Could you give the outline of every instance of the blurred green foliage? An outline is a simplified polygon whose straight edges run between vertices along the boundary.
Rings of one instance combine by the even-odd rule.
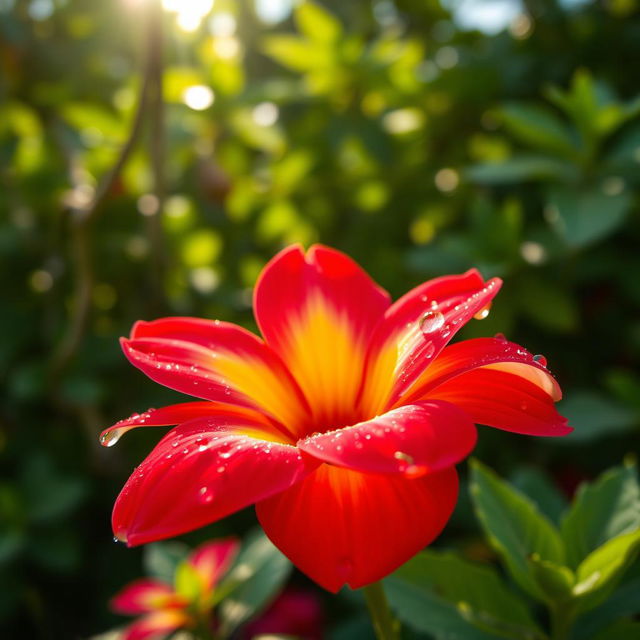
[[[640,273],[638,200],[640,156],[640,89],[630,61],[640,59],[640,8],[635,0],[586,1],[569,7],[555,0],[524,0],[522,14],[505,30],[493,36],[461,29],[437,0],[300,3],[292,15],[274,25],[260,19],[251,0],[218,0],[194,31],[184,31],[170,12],[164,16],[164,143],[153,130],[154,112],[141,113],[142,135],[89,225],[77,224],[112,168],[134,123],[147,46],[144,4],[128,0],[0,0],[0,277],[3,294],[1,327],[0,493],[0,636],[62,638],[85,636],[113,624],[104,603],[125,581],[140,574],[141,554],[110,543],[109,514],[114,497],[133,466],[157,440],[157,433],[136,433],[107,456],[97,443],[98,431],[131,412],[171,402],[177,395],[149,383],[124,361],[116,343],[136,319],[175,314],[215,317],[252,326],[249,292],[261,267],[284,243],[321,241],[351,253],[394,297],[427,278],[476,266],[487,276],[503,276],[506,284],[489,317],[468,327],[465,337],[501,332],[535,352],[544,351],[565,392],[564,410],[577,430],[565,441],[538,441],[483,432],[477,456],[514,478],[533,465],[546,467],[565,492],[617,462],[636,446],[640,413]],[[468,542],[468,554],[485,554],[468,502],[463,498],[446,538]],[[193,535],[192,539],[244,530],[253,520],[248,513]]]

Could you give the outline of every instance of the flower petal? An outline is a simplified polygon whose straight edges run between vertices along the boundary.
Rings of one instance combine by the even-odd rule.
[[[189,318],[167,318],[150,322],[139,322],[134,327],[131,340],[122,340],[124,352],[132,363],[157,382],[184,393],[205,399],[253,408],[271,415],[291,431],[301,433],[309,409],[299,388],[278,356],[254,334],[230,323]]]
[[[177,404],[157,409],[151,408],[142,413],[135,413],[128,418],[121,420],[101,433],[100,442],[106,446],[113,446],[123,434],[137,427],[162,426],[180,424],[199,417],[208,417],[221,414],[230,415],[255,421],[264,422],[266,427],[270,423],[262,414],[247,408],[214,401],[203,401]]]
[[[115,612],[130,615],[150,612],[159,609],[185,605],[185,601],[177,595],[169,585],[154,579],[139,579],[123,588],[111,601],[110,606]]]
[[[397,404],[398,398],[405,394],[461,327],[465,325],[472,317],[488,307],[501,286],[500,279],[493,279],[485,283],[476,269],[461,275],[441,277],[427,282],[414,289],[401,298],[388,309],[372,340],[367,359],[367,370],[360,398],[361,411],[369,415],[377,415]]]
[[[553,403],[561,398],[561,391],[556,381],[546,368],[531,354],[520,346],[499,338],[480,338],[465,341],[449,346],[426,371],[412,391],[410,398],[414,401],[421,399],[441,399],[456,405],[468,413],[475,422],[518,433],[541,436],[562,436],[571,432],[566,419],[557,412]]]
[[[381,579],[404,563],[438,535],[451,515],[456,502],[458,486],[456,470],[452,468],[416,479],[408,479],[399,475],[368,474],[323,464],[298,484],[283,492],[257,504],[256,509],[259,520],[269,538],[292,562],[312,579],[329,591],[336,592],[346,583],[355,589]]]
[[[190,556],[188,561],[200,577],[203,587],[203,591],[208,591],[214,587],[229,569],[239,550],[239,543],[234,537],[222,540],[216,540],[212,542],[206,543],[197,548]]]
[[[170,633],[184,626],[191,624],[192,620],[184,611],[175,609],[168,609],[155,612],[140,618],[124,629],[119,637],[122,640],[159,640],[166,637]]]
[[[314,423],[337,427],[357,421],[354,401],[361,383],[366,348],[374,328],[381,319],[389,304],[389,298],[355,262],[342,253],[316,244],[305,254],[300,246],[293,246],[279,253],[265,268],[256,286],[254,304],[256,319],[266,341],[282,358],[302,389],[311,407]]]
[[[115,504],[112,520],[114,534],[131,546],[174,536],[208,524],[255,502],[289,487],[299,480],[316,465],[310,458],[303,459],[298,449],[264,429],[259,423],[241,423],[233,416],[216,416],[211,418],[201,418],[179,426],[169,432],[135,471],[126,483]]]
[[[452,466],[468,455],[474,447],[476,440],[476,429],[468,415],[450,403],[438,401],[429,401],[403,406],[366,422],[327,433],[314,435],[298,442],[298,447],[303,451],[325,462],[339,466],[361,471],[383,473],[402,473],[408,477],[416,477]]]

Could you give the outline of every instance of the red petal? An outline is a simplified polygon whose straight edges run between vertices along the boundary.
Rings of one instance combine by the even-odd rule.
[[[118,613],[130,615],[135,615],[160,609],[178,606],[185,604],[167,584],[153,579],[140,579],[128,585],[117,594],[111,601],[110,605],[112,609]]]
[[[555,401],[561,400],[562,395],[559,385],[548,369],[529,352],[520,345],[510,342],[503,338],[478,338],[460,342],[447,347],[441,354],[424,372],[405,399],[423,397],[426,392],[448,380],[470,370],[482,367],[513,373],[527,379],[547,393]]]
[[[256,421],[264,421],[266,425],[270,424],[265,417],[253,410],[223,403],[210,401],[194,402],[172,405],[158,409],[151,408],[142,413],[136,413],[129,417],[118,422],[101,433],[100,442],[106,446],[112,446],[127,432],[137,427],[162,426],[180,424],[199,417],[207,417],[222,414],[235,416]]]
[[[342,253],[316,244],[305,254],[300,246],[293,246],[281,252],[265,267],[256,286],[254,304],[256,319],[267,342],[282,358],[302,389],[311,407],[314,424],[324,424],[328,427],[350,424],[358,420],[354,400],[360,387],[366,348],[374,328],[381,319],[389,304],[389,298],[355,262]]]
[[[300,390],[278,356],[255,335],[233,324],[189,318],[166,318],[152,322],[139,322],[134,327],[131,340],[122,339],[123,348],[130,361],[155,381],[184,393],[201,398],[253,408],[269,414],[290,429],[297,429],[308,414],[308,408]]]
[[[475,269],[462,275],[437,278],[417,287],[401,298],[386,312],[384,321],[377,329],[369,351],[364,385],[360,401],[361,409],[365,414],[376,415],[397,404],[398,399],[410,388],[460,328],[479,312],[488,307],[501,286],[500,279],[493,279],[485,283]]]
[[[314,466],[311,460],[303,460],[298,448],[277,440],[258,423],[239,424],[234,416],[198,419],[175,428],[168,433],[129,478],[115,504],[112,521],[115,536],[132,546],[174,536],[203,526],[289,487],[303,477]]]
[[[446,523],[455,505],[458,486],[456,471],[452,468],[416,479],[410,479],[397,475],[368,474],[323,464],[313,473],[290,489],[257,504],[257,515],[269,538],[292,562],[312,579],[329,591],[336,592],[346,583],[353,588],[358,588],[381,579],[403,564],[438,535]]]
[[[470,415],[474,422],[517,433],[539,436],[565,436],[573,430],[566,419],[558,413],[551,397],[534,384],[519,376],[501,371],[480,368],[459,375],[429,392],[429,397],[441,399],[456,405],[463,409]]]
[[[452,466],[468,455],[474,447],[476,440],[476,428],[467,414],[447,402],[433,401],[404,406],[366,422],[327,433],[315,435],[298,442],[298,448],[325,462],[355,470],[382,473],[402,473],[409,477],[415,477]]]
[[[185,612],[178,610],[162,610],[150,614],[140,618],[124,629],[120,636],[120,640],[159,640],[166,637],[170,633],[178,629],[191,623],[191,619]]]
[[[566,421],[555,409],[554,401],[561,399],[561,391],[556,381],[544,366],[535,360],[534,356],[518,345],[499,338],[479,338],[458,343],[445,349],[440,356],[426,371],[412,391],[411,400],[437,398],[455,404],[469,413],[475,422],[518,433],[543,436],[563,436],[573,431]]]
[[[237,540],[233,538],[222,540],[218,540],[204,544],[197,548],[189,557],[189,562],[195,569],[202,581],[204,592],[212,589],[228,570],[236,556],[239,548],[239,544]]]

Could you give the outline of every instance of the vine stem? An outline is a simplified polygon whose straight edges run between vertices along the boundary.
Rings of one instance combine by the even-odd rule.
[[[383,587],[381,582],[376,582],[363,588],[365,598],[377,640],[399,640],[399,624],[394,618],[389,607]]]
[[[574,618],[574,609],[565,603],[565,605],[552,606],[550,609],[551,623],[551,640],[566,640],[569,638]]]
[[[73,359],[83,340],[89,318],[94,277],[92,259],[92,245],[91,228],[132,153],[141,135],[153,89],[154,80],[157,76],[157,41],[159,31],[152,18],[148,18],[148,28],[147,49],[145,53],[145,66],[138,101],[129,132],[110,170],[106,172],[100,181],[91,199],[87,204],[70,206],[71,248],[75,274],[75,286],[73,310],[66,333],[61,340],[52,357],[51,376],[53,380],[57,380]],[[75,177],[76,153],[70,148],[63,136],[54,131],[57,135],[57,141],[69,168],[72,186],[79,186]]]

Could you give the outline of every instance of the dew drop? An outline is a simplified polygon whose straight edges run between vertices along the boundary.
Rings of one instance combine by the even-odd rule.
[[[489,314],[490,312],[491,307],[491,303],[489,303],[473,315],[474,319],[481,320],[485,319]]]
[[[224,466],[221,466],[217,467],[217,472],[218,474],[222,474],[226,471],[226,467]]]
[[[535,362],[539,364],[544,367],[548,366],[547,365],[547,361],[546,357],[540,354],[537,354],[533,356],[534,363]]]
[[[406,478],[411,479],[417,478],[423,476],[428,470],[426,466],[422,465],[410,464],[403,470],[403,474]]]
[[[496,333],[494,336],[494,338],[503,342],[506,342],[507,340],[504,334],[502,333]]]
[[[439,330],[443,326],[445,319],[443,314],[438,311],[429,311],[422,315],[419,321],[419,328],[423,334],[429,334]]]
[[[102,433],[99,440],[101,445],[108,447],[115,445],[126,431],[126,429],[122,428],[115,428],[113,429]]]
[[[201,502],[207,504],[213,501],[213,494],[209,488],[204,485],[199,491],[199,498]]]
[[[404,452],[400,451],[396,451],[394,454],[394,458],[397,460],[407,463],[408,465],[412,465],[414,462],[414,458],[408,454]]]
[[[424,357],[428,359],[432,357],[434,357],[433,356],[435,352],[435,347],[433,343],[429,342],[425,348],[424,351]]]

